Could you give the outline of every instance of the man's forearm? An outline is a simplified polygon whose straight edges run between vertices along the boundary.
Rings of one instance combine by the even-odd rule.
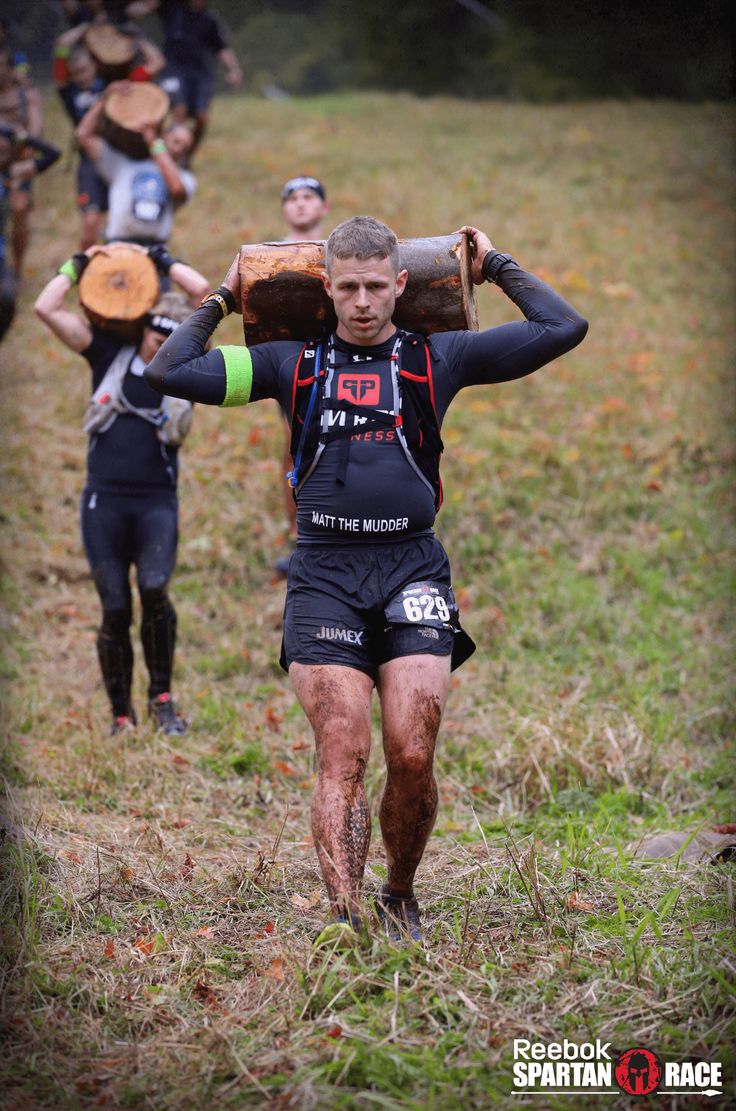
[[[207,302],[194,311],[190,317],[169,337],[145,369],[145,379],[152,388],[160,393],[183,398],[204,404],[219,405],[224,401],[227,390],[227,379],[223,357],[217,352],[205,353],[205,348],[222,317],[222,309],[214,302]]]

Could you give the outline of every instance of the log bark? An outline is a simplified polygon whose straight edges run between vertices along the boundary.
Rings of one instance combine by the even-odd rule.
[[[307,339],[335,327],[336,321],[332,302],[325,292],[320,275],[324,267],[324,241],[305,241],[293,243],[267,243],[243,245],[239,253],[244,336],[248,346],[277,339]],[[467,236],[456,235],[399,240],[401,265],[409,271],[409,278],[403,294],[397,301],[393,319],[397,325],[407,330],[426,334],[450,330],[478,330],[478,322],[473,285],[470,275],[470,258]]]
[[[169,110],[169,98],[165,91],[152,82],[132,82],[126,90],[115,89],[107,96],[98,132],[112,145],[132,158],[140,159],[149,158],[149,148],[140,131],[142,124],[151,122],[160,125]]]
[[[109,23],[91,24],[84,35],[84,43],[95,61],[99,76],[108,81],[124,79],[131,71],[138,49],[136,37],[128,34]]]
[[[98,253],[92,256],[79,281],[80,304],[91,323],[96,327],[128,339],[136,338],[140,334],[145,316],[157,302],[160,289],[158,274],[155,265],[146,253],[124,244],[112,244],[107,248],[109,254]]]

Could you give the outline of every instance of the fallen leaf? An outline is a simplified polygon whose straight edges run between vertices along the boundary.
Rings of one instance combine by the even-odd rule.
[[[325,1036],[332,1039],[336,1039],[342,1036],[342,1029],[338,1024],[326,1032]]]
[[[135,877],[135,873],[133,869],[127,866],[122,866],[120,869],[120,877],[123,881],[127,883],[131,883]]]
[[[283,962],[281,958],[274,958],[271,962],[269,966],[265,969],[263,974],[277,981],[282,981],[284,978]]]
[[[274,732],[280,732],[280,725],[283,720],[283,715],[278,714],[270,704],[266,709],[265,716],[266,725]]]
[[[195,999],[205,1006],[214,1006],[217,1002],[217,998],[210,986],[209,982],[205,979],[196,982],[192,992]]]
[[[82,860],[76,852],[72,850],[62,850],[61,855],[72,862],[78,864],[82,865]]]
[[[172,760],[172,763],[177,766],[186,767],[190,766],[190,761],[185,757],[179,754],[175,754]]]
[[[209,939],[213,937],[215,932],[213,926],[204,926],[206,927],[201,927],[195,930],[195,936],[202,937]]]
[[[633,290],[623,281],[618,283],[603,283],[602,290],[606,296],[616,299],[627,300],[633,297]]]
[[[281,772],[284,775],[291,775],[294,773],[294,769],[289,765],[282,761],[275,761],[273,766],[276,770]]]
[[[107,939],[104,947],[103,954],[105,957],[110,959],[114,957],[115,953],[115,948],[114,939],[111,937]]]
[[[195,864],[195,863],[187,851],[180,869],[180,874],[183,879],[188,881],[192,878]]]
[[[155,945],[155,939],[140,937],[134,942],[133,947],[146,956],[151,954],[153,952]]]
[[[629,406],[626,400],[617,396],[607,396],[600,405],[601,412],[608,414],[622,413],[628,410]]]
[[[594,904],[581,898],[577,890],[573,890],[568,897],[567,904],[568,909],[572,910],[591,911],[594,909]]]

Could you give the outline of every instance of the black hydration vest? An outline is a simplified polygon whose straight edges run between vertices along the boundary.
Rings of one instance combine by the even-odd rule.
[[[436,511],[441,506],[443,494],[440,473],[440,458],[443,447],[435,405],[432,368],[428,345],[424,336],[399,331],[390,360],[394,399],[392,411],[379,410],[329,396],[335,337],[307,341],[298,358],[293,377],[291,453],[294,467],[286,476],[295,496],[318,462],[326,443],[337,438],[342,441],[337,480],[344,481],[351,436],[356,432],[354,417],[366,418],[376,426],[393,429],[410,465],[432,492]],[[326,410],[345,411],[347,415],[344,425],[328,427]]]

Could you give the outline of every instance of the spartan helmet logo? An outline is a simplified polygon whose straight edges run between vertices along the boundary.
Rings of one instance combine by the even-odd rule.
[[[662,1077],[662,1069],[658,1057],[649,1050],[638,1047],[626,1051],[618,1058],[615,1068],[615,1075],[619,1088],[628,1094],[636,1096],[647,1095],[656,1089]]]

